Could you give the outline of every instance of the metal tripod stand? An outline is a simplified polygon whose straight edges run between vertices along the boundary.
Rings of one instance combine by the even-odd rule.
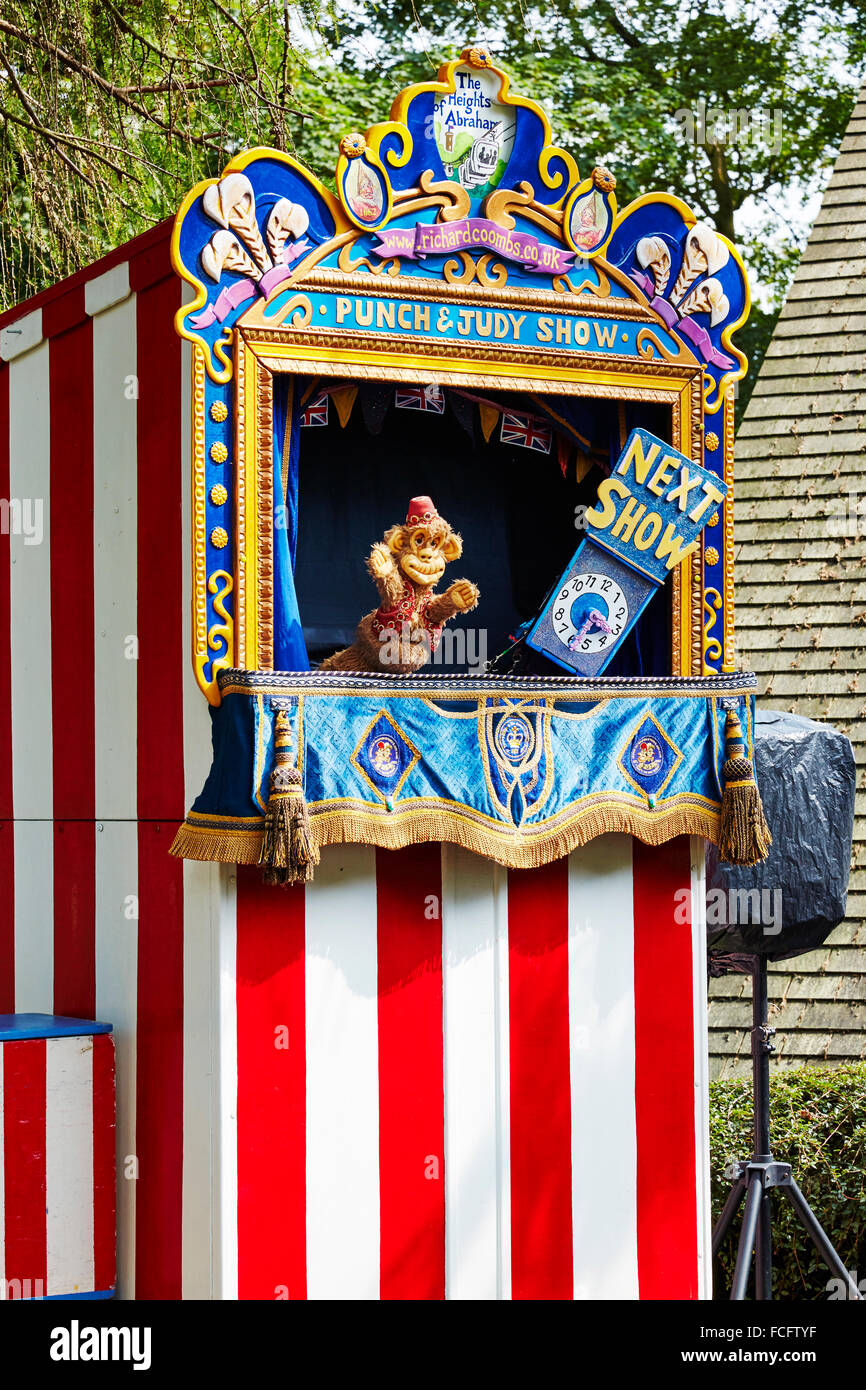
[[[767,965],[764,957],[729,957],[729,968],[751,971],[752,979],[752,1013],[751,1048],[753,1075],[754,1149],[750,1159],[732,1163],[725,1171],[733,1186],[713,1232],[712,1253],[714,1262],[744,1199],[745,1206],[730,1296],[731,1301],[745,1300],[753,1255],[755,1262],[755,1299],[772,1300],[772,1220],[771,1193],[776,1188],[789,1200],[801,1224],[811,1238],[820,1257],[833,1274],[844,1281],[849,1299],[862,1301],[862,1296],[796,1182],[790,1164],[776,1161],[770,1149],[769,1082],[769,1059],[775,1049],[771,1039],[776,1031],[767,1025]]]

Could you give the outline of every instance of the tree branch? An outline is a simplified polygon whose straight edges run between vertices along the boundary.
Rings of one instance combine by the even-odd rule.
[[[618,17],[613,6],[609,4],[605,4],[597,10],[598,17],[611,28],[630,48],[637,49],[645,47],[644,42],[631,32]]]
[[[85,148],[76,140],[58,131],[47,128],[37,123],[33,118],[26,120],[4,107],[0,107],[0,114],[9,121],[50,142],[57,141],[69,146],[85,157],[95,159],[104,164],[122,178],[130,178],[139,183],[137,177],[119,166],[99,151]],[[83,171],[76,169],[82,178],[86,177]],[[62,151],[54,151],[62,157]],[[69,164],[69,160],[64,161]]]
[[[72,172],[78,178],[79,178],[97,192],[96,182],[60,149],[55,149],[54,152],[57,156]],[[23,126],[30,130],[35,129],[31,124],[16,116],[0,105],[0,116],[9,121],[19,126]]]
[[[30,34],[0,17],[0,30],[19,40],[23,45],[37,48],[53,57],[60,63],[84,77],[102,92],[120,102],[128,109],[158,127],[170,136],[176,133],[156,115],[145,107],[132,101],[125,91],[103,77],[93,68],[77,59],[65,50],[40,35]],[[212,140],[186,131],[186,137],[193,143],[212,148]]]
[[[258,62],[247,32],[235,17],[219,3],[219,0],[210,0],[214,7],[240,34],[248,51],[253,67],[256,89],[260,92],[262,91],[261,78]]]
[[[116,8],[111,0],[101,0],[104,6],[114,18],[120,29],[167,64],[179,61],[187,61],[171,55],[162,50],[149,39],[134,28]],[[201,65],[219,71],[219,65],[213,63],[197,54],[197,60]]]

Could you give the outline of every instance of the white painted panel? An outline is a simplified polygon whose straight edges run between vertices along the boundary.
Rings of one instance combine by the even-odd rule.
[[[183,1147],[182,1244],[182,1297],[207,1300],[213,1296],[212,1222],[214,1165],[215,1055],[217,993],[214,948],[220,913],[219,864],[183,861],[184,940]]]
[[[42,342],[42,309],[37,309],[21,317],[0,331],[0,358],[8,362],[31,350]]]
[[[220,1167],[218,1145],[220,1067],[215,1063],[217,1042],[220,1037],[220,933],[224,916],[234,922],[234,871],[221,870],[219,865],[184,862],[184,1131],[182,1277],[184,1298],[218,1297],[217,1268],[221,1264],[213,1217],[220,1198],[216,1182]],[[190,659],[192,583],[190,562],[191,524],[191,344],[182,341],[179,388],[181,403],[180,489],[182,512],[182,688],[185,803],[187,809],[199,794],[209,770],[211,756],[209,707],[195,680]],[[184,285],[185,303],[193,297],[191,287]],[[228,947],[234,959],[234,930]],[[235,1292],[237,1260],[233,1259]]]
[[[128,1299],[134,1297],[135,1265],[137,955],[138,930],[137,909],[138,880],[138,854],[136,822],[97,822],[95,858],[96,896],[95,944],[96,960],[96,1018],[113,1024],[116,1064],[117,1239],[117,1297]]]
[[[93,319],[94,389],[94,568],[96,816],[103,819],[135,819],[137,812],[136,773],[137,661],[129,655],[137,632],[137,534],[136,401],[127,381],[136,374],[136,302],[134,297]]]
[[[509,1301],[512,1293],[511,1266],[511,1189],[510,1166],[511,1139],[510,1122],[510,1037],[507,869],[493,864],[493,896],[496,939],[495,950],[496,1064],[497,1156],[497,1297]]]
[[[91,316],[99,314],[127,298],[130,294],[129,271],[129,261],[124,261],[86,283],[84,289],[86,313]]]
[[[309,1299],[374,1299],[379,1297],[380,1225],[379,1209],[377,932],[375,850],[355,845],[325,849],[314,883],[306,889],[307,1146],[307,1274]]]
[[[53,978],[53,826],[50,821],[16,819],[14,828],[15,996],[16,1012],[53,1012],[54,983]]]
[[[510,1296],[509,1156],[510,1152],[508,1061],[508,984],[503,871],[487,860],[452,846],[443,846],[443,949],[445,1054],[446,1296],[451,1299],[495,1299]]]
[[[10,510],[11,688],[14,816],[29,819],[50,819],[53,814],[51,660],[50,539],[49,520],[50,474],[49,376],[49,349],[46,343],[9,367],[10,455]]]
[[[712,1282],[709,1099],[708,1017],[706,939],[706,847],[702,838],[693,835],[690,840],[692,948],[695,1064],[695,1133],[698,1254],[698,1298],[712,1299]]]
[[[572,1195],[575,1297],[586,1300],[638,1298],[637,1247],[634,1004],[634,928],[632,839],[626,835],[607,835],[589,843],[569,856],[569,1014],[572,1115]]]
[[[237,935],[236,872],[234,866],[220,865],[219,869],[217,938],[214,959],[216,974],[213,990],[217,1011],[218,1037],[216,1051],[218,1071],[213,1090],[219,1109],[214,1190],[215,1297],[225,1300],[238,1300],[238,1221],[237,1092],[238,1088],[237,1043]]]
[[[46,1208],[47,1296],[94,1291],[93,1133],[93,1037],[46,1038]]]

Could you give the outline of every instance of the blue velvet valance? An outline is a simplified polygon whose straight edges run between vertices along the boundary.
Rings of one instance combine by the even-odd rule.
[[[274,756],[274,719],[284,710],[291,728],[294,764],[300,772],[315,844],[358,842],[394,848],[424,841],[452,842],[514,868],[541,866],[606,831],[627,832],[652,845],[692,832],[716,841],[721,801],[726,709],[737,709],[751,758],[755,677],[743,674],[697,678],[599,678],[588,682],[568,677],[378,676],[340,673],[273,673],[226,670],[220,673],[221,704],[213,709],[213,766],[204,788],[176,836],[173,852],[186,858],[255,864],[259,859]]]

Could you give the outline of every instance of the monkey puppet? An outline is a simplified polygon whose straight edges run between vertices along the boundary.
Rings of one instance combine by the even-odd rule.
[[[474,584],[464,579],[453,581],[445,592],[437,596],[433,591],[448,562],[458,559],[462,552],[462,539],[439,514],[430,498],[422,495],[411,500],[405,523],[389,528],[382,542],[374,543],[366,566],[378,589],[380,606],[360,619],[353,644],[323,660],[321,669],[410,673],[422,667],[439,644],[444,623],[459,613],[475,609],[480,593]]]

